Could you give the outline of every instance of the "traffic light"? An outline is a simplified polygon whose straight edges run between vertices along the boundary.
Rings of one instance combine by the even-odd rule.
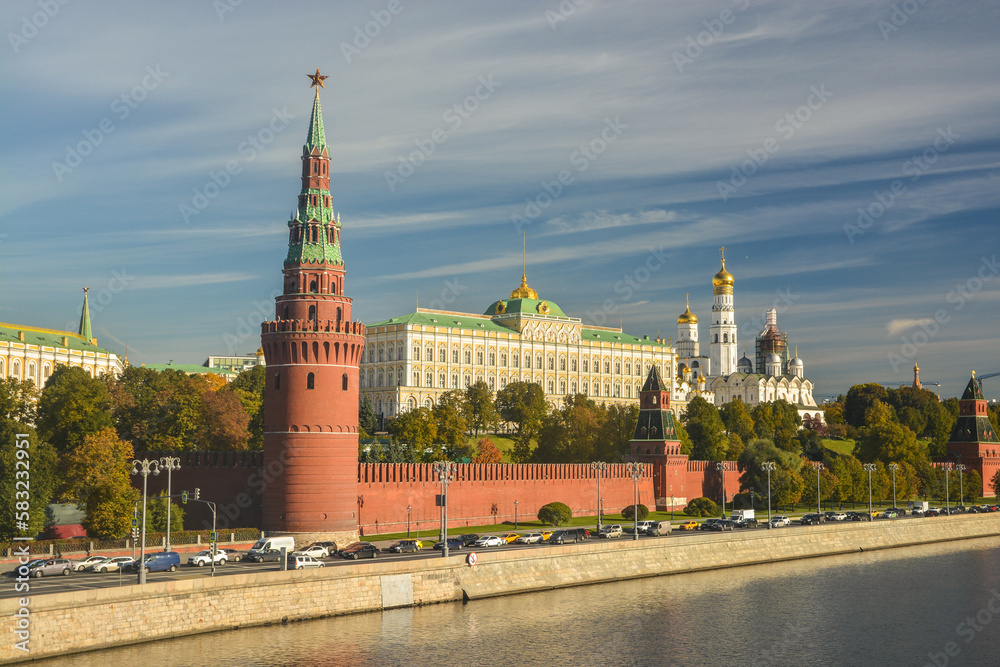
[[[181,496],[182,504],[187,504],[188,500],[188,493],[186,490],[181,492]]]
[[[195,487],[194,492],[193,499],[195,500],[199,500],[200,498],[200,489]]]

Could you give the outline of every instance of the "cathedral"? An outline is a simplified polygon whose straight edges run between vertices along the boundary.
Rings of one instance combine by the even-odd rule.
[[[697,316],[691,312],[689,302],[677,321],[678,335],[676,346],[677,366],[675,397],[678,402],[685,404],[696,394],[719,406],[739,398],[750,408],[760,403],[783,399],[794,405],[804,423],[824,423],[822,408],[818,407],[813,397],[813,383],[804,376],[804,362],[796,353],[789,359],[787,335],[777,326],[777,310],[769,309],[766,313],[766,322],[754,341],[754,360],[744,354],[737,360],[738,340],[734,301],[734,277],[726,268],[723,253],[721,270],[712,278],[713,294],[712,319],[709,329],[709,354],[703,355],[700,346]]]

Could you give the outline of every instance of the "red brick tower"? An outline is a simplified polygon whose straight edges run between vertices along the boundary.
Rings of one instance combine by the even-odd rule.
[[[987,404],[978,382],[973,374],[959,402],[960,413],[946,446],[948,461],[963,463],[980,474],[984,483],[984,493],[989,493],[989,484],[992,477],[1000,467],[1000,442],[989,420]]]
[[[364,325],[351,320],[352,300],[344,295],[345,268],[340,247],[341,223],[333,212],[329,181],[330,156],[325,139],[319,93],[324,78],[317,69],[312,85],[317,87],[302,162],[302,188],[289,227],[288,253],[283,267],[283,294],[276,298],[276,319],[262,323],[262,342],[266,363],[264,468],[268,481],[263,494],[263,528],[270,532],[317,534],[357,533],[356,496],[358,481],[358,368],[364,344]]]
[[[646,380],[640,391],[639,402],[640,412],[634,435],[630,442],[630,459],[651,465],[656,509],[662,511],[667,510],[676,502],[672,499],[681,494],[689,456],[681,454],[681,444],[677,438],[673,414],[670,408],[670,388],[662,380],[655,363],[651,368]]]

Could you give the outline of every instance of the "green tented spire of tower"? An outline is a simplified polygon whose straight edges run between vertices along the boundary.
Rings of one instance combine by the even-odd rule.
[[[323,124],[322,112],[319,91],[319,86],[316,89],[309,127],[308,137],[306,147],[310,154],[315,147],[321,151],[326,145],[325,132]]]
[[[89,288],[84,286],[84,300],[78,334],[89,342],[93,338],[89,308],[89,303],[88,296]]]

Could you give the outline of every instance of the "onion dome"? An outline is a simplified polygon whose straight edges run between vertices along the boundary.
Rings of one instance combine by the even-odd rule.
[[[753,373],[753,362],[744,354],[737,364],[737,372],[742,373]]]
[[[716,294],[725,293],[731,294],[734,286],[734,276],[728,272],[725,267],[725,259],[723,254],[721,268],[719,272],[713,276],[712,284]]]
[[[780,356],[776,353],[772,353],[768,354],[765,360],[765,363],[770,364],[780,364],[781,360]]]
[[[686,295],[686,308],[685,312],[678,317],[677,324],[697,324],[698,322],[697,316],[690,311],[689,304],[689,295]]]

